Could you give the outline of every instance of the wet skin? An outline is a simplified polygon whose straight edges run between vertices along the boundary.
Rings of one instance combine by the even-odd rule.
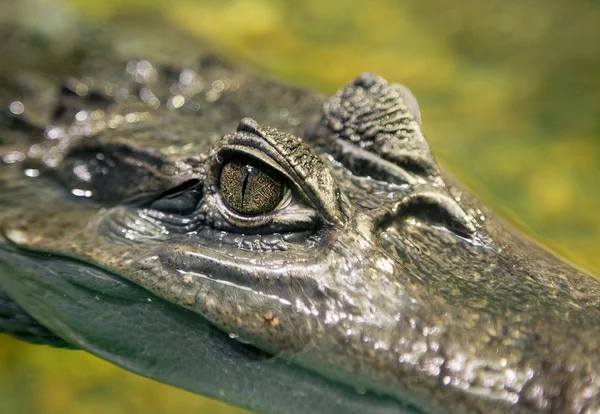
[[[142,375],[255,410],[277,413],[333,412],[410,413],[592,413],[600,411],[600,283],[515,232],[441,172],[422,133],[419,107],[409,90],[372,74],[362,74],[331,98],[269,81],[209,57],[189,69],[155,66],[145,61],[130,61],[125,68],[108,68],[93,76],[27,96],[5,109],[2,126],[0,283],[7,315],[23,323],[3,330],[26,339],[84,349]]]

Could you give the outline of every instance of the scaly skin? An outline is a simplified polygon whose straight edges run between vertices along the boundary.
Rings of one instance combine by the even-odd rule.
[[[190,69],[159,67],[144,61],[130,61],[125,70],[110,68],[90,78],[70,81],[58,91],[23,98],[24,114],[18,106],[6,111],[2,129],[1,211],[0,282],[7,294],[40,324],[72,346],[83,348],[134,371],[171,384],[265,412],[588,413],[600,412],[600,284],[591,276],[578,271],[515,232],[447,178],[439,169],[421,130],[419,108],[410,91],[372,74],[363,74],[330,99],[260,78],[211,58]],[[245,157],[277,171],[292,196],[288,204],[263,214],[247,216],[232,209],[222,195],[220,172],[227,160]],[[224,363],[245,367],[234,375],[197,365],[195,349],[209,361],[208,340],[230,351],[222,352]],[[216,381],[232,381],[227,392],[200,381],[209,374]],[[212,337],[183,345],[186,339],[208,332]],[[266,386],[272,393],[272,401],[256,401]],[[114,315],[90,322],[80,315]]]

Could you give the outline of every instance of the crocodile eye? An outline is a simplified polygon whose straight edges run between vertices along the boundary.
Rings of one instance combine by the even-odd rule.
[[[245,157],[239,157],[225,162],[220,172],[220,189],[225,200],[232,209],[244,215],[259,215],[273,211],[288,198],[289,191],[286,187],[284,178],[273,169],[261,163]]]

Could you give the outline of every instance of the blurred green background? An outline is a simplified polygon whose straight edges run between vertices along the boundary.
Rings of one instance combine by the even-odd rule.
[[[464,0],[456,3],[443,0],[343,0],[337,1],[193,0],[106,0],[93,2],[82,0],[1,2],[2,20],[17,20],[51,34],[58,43],[76,25],[96,26],[115,36],[124,55],[189,58],[208,48],[284,80],[331,93],[365,69],[408,85],[420,100],[426,133],[439,160],[484,200],[522,228],[580,266],[600,275],[600,3],[592,1],[526,0]],[[0,340],[0,413],[78,413],[233,413],[242,411],[143,379],[85,354],[26,345],[2,336]]]

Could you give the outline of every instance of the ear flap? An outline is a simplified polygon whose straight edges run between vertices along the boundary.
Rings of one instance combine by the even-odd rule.
[[[363,73],[342,89],[324,105],[324,110],[320,121],[308,134],[309,139],[340,162],[355,175],[395,184],[408,184],[399,202],[394,207],[390,216],[381,222],[380,226],[385,227],[399,220],[403,221],[409,217],[418,217],[424,222],[441,226],[462,237],[470,238],[476,235],[476,226],[460,205],[449,195],[438,166],[421,129],[419,108],[416,100],[408,88],[398,84],[391,84],[377,74]]]
[[[370,73],[360,74],[352,83],[347,85],[325,104],[323,116],[317,128],[309,132],[310,138],[341,162],[355,174],[399,184],[428,181],[439,175],[439,170],[420,127],[420,112],[415,98],[406,87],[396,84],[390,84],[380,76]]]

